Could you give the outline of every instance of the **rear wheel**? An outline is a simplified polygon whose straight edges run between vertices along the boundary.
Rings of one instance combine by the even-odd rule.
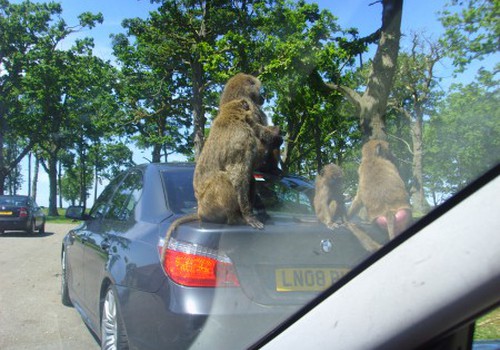
[[[115,292],[112,286],[110,286],[106,293],[103,305],[101,324],[101,350],[128,350],[128,341],[117,305]]]
[[[45,222],[43,222],[38,231],[40,235],[41,234],[44,234],[45,232]]]
[[[72,303],[69,296],[68,281],[67,277],[66,258],[66,254],[64,249],[62,253],[61,264],[62,269],[61,278],[61,300],[63,305],[68,306],[72,306]]]
[[[27,231],[28,234],[34,234],[35,230],[35,220],[33,220],[35,219],[31,220],[30,225]]]

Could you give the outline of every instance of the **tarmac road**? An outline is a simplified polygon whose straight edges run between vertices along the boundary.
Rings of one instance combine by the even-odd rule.
[[[23,232],[9,231],[0,235],[0,349],[5,350],[33,349],[48,350],[56,349],[73,350],[86,350],[101,349],[99,344],[74,308],[64,306],[61,302],[60,285],[61,268],[60,263],[61,242],[63,237],[74,225],[62,224],[46,224],[46,233],[42,235],[29,235]]]

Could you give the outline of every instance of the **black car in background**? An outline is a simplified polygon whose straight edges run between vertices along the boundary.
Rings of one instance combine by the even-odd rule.
[[[25,231],[30,234],[36,233],[37,229],[39,233],[45,233],[45,221],[46,219],[44,214],[33,198],[23,195],[0,195],[0,233],[9,230]]]
[[[197,222],[180,225],[168,242],[165,264],[161,264],[160,256],[166,231],[174,220],[197,210],[193,188],[194,164],[149,164],[132,168],[115,178],[104,190],[88,214],[84,214],[83,207],[69,207],[66,216],[85,221],[65,236],[62,245],[62,302],[66,305],[74,305],[90,328],[101,340],[101,348],[162,349],[194,348],[209,349],[245,349],[344,275],[368,255],[353,235],[344,228],[330,230],[316,220],[312,205],[313,185],[302,177],[290,176],[279,177],[262,174],[255,174],[257,214],[266,226],[262,231],[246,226],[235,226]],[[381,243],[387,242],[387,235],[380,231],[371,231],[372,237]]]

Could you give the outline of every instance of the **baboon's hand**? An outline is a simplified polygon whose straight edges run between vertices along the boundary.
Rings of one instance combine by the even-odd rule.
[[[333,230],[343,227],[347,226],[346,225],[346,223],[342,220],[338,220],[334,222],[330,222],[325,225],[330,229]]]
[[[255,216],[248,216],[244,218],[247,223],[251,226],[256,229],[262,229],[264,228],[264,224],[258,220]]]

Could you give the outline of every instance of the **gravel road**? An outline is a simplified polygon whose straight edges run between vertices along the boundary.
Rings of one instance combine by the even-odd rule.
[[[63,306],[61,302],[60,287],[60,257],[62,237],[75,225],[61,224],[46,224],[46,234],[29,235],[22,232],[7,232],[0,236],[0,349],[5,350],[31,349],[50,350],[54,349],[85,350],[100,349],[99,344],[85,325],[76,309]]]

